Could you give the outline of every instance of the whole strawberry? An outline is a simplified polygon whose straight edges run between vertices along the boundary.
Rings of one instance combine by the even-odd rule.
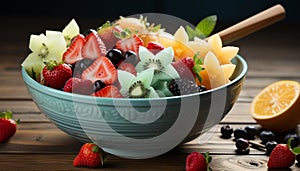
[[[279,144],[274,148],[269,157],[268,163],[267,164],[268,168],[288,168],[294,164],[296,155],[295,154],[290,147],[290,145],[291,139],[290,141],[289,139],[288,144]]]
[[[78,154],[73,161],[73,165],[76,167],[81,167],[79,166],[87,167],[91,167],[93,168],[98,167],[102,167],[104,163],[104,153],[101,148],[99,148],[96,144],[92,143],[85,143],[81,148]]]
[[[64,63],[59,63],[55,61],[49,61],[43,69],[42,73],[43,75],[43,84],[49,87],[55,88],[56,89],[60,89],[64,86],[66,81],[72,76],[72,70],[70,66]]]
[[[196,152],[193,152],[189,154],[186,159],[186,163],[185,170],[188,171],[207,171],[208,169],[208,165],[211,160],[211,156],[210,158],[209,153],[205,153],[204,155],[200,153]]]
[[[5,142],[11,138],[16,132],[16,131],[17,125],[16,127],[18,120],[17,122],[12,119],[12,113],[11,111],[7,111],[5,112],[1,112],[0,115],[0,143]]]

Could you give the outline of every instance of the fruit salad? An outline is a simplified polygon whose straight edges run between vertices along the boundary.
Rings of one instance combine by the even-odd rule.
[[[112,22],[107,21],[99,27],[82,32],[74,18],[71,20],[62,31],[57,31],[47,30],[39,35],[31,35],[29,43],[29,48],[31,52],[22,63],[22,67],[27,71],[28,75],[38,82],[46,86],[66,92],[100,97],[121,98],[154,98],[184,95],[206,91],[229,83],[236,66],[230,60],[237,55],[239,48],[232,46],[223,47],[221,37],[217,34],[213,34],[206,40],[197,35],[197,27],[194,31],[188,26],[180,26],[174,34],[169,33],[164,30],[161,24],[156,25],[148,23],[147,18],[141,17],[142,18],[125,17],[121,17]]]

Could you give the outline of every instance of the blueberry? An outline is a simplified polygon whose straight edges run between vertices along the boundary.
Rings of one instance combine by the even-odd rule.
[[[244,129],[239,128],[235,129],[233,133],[234,133],[234,136],[236,140],[239,138],[247,138],[247,131]]]
[[[293,148],[298,146],[299,142],[299,136],[295,133],[291,133],[287,134],[284,138],[284,142],[287,143],[289,138],[293,138],[291,141],[291,147]]]
[[[205,86],[201,85],[199,87],[199,92],[202,92],[207,90],[207,88]]]
[[[264,130],[266,131],[262,131],[259,136],[262,141],[264,144],[269,141],[274,141],[275,139],[275,135],[272,131]]]
[[[106,85],[102,80],[98,80],[96,81],[95,82],[93,88],[94,92],[96,92],[100,90],[106,86]]]
[[[275,147],[276,146],[279,144],[275,141],[268,141],[268,143],[267,141],[265,145],[266,149],[266,153],[269,154],[270,154]]]
[[[233,128],[229,125],[223,125],[221,128],[221,137],[224,138],[230,138],[233,132]]]
[[[249,125],[244,128],[247,132],[247,138],[253,140],[257,134],[258,130],[254,125]]]
[[[82,72],[91,65],[94,61],[94,60],[86,58],[84,58],[76,62],[73,70],[73,77],[81,77]]]
[[[243,138],[238,138],[236,141],[235,145],[238,150],[245,150],[249,147],[249,143],[248,140],[247,140]]]
[[[108,57],[112,63],[116,66],[121,62],[124,60],[125,60],[125,58],[122,54],[122,51],[118,49],[112,49],[108,51],[106,55],[107,59]]]
[[[136,53],[130,50],[128,52],[127,50],[124,54],[124,57],[126,61],[127,62],[132,64],[132,65],[136,66],[139,61],[139,58],[138,58]]]

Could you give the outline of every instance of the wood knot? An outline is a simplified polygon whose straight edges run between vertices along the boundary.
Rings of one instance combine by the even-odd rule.
[[[265,161],[258,159],[250,157],[241,157],[243,158],[238,158],[237,160],[237,164],[241,166],[246,168],[253,169],[257,168],[264,167],[263,164],[264,166]]]

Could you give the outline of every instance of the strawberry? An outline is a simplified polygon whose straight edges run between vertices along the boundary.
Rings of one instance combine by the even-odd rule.
[[[123,97],[119,90],[116,86],[112,85],[109,85],[94,93],[93,96],[102,97],[117,98],[121,98]]]
[[[104,43],[98,35],[96,31],[90,28],[89,33],[85,38],[86,42],[83,48],[82,49],[82,54],[83,58],[95,59],[101,56],[105,56],[106,52],[106,47]]]
[[[83,35],[79,34],[72,40],[72,42],[69,48],[64,52],[63,56],[63,60],[64,62],[69,64],[73,64],[82,59],[81,50],[85,43],[85,39]]]
[[[130,63],[123,62],[119,65],[118,69],[121,70],[126,71],[136,76],[137,74],[137,72],[134,66]]]
[[[211,160],[211,158],[208,153],[202,154],[197,152],[193,152],[189,154],[186,159],[186,165],[185,167],[186,171],[207,171],[208,165]]]
[[[186,58],[179,59],[191,70],[189,71],[193,72],[194,62],[193,58],[189,57],[184,57]]]
[[[268,168],[288,168],[294,164],[296,156],[292,151],[290,148],[290,145],[286,144],[278,144],[272,151],[269,157],[268,162],[267,164]]]
[[[93,82],[98,81],[96,80],[101,80],[107,85],[109,85],[115,82],[117,78],[117,71],[113,64],[112,63],[107,57],[103,56],[98,58],[92,63],[94,64],[91,65],[83,71],[82,75],[82,79],[87,79],[92,81]]]
[[[99,148],[96,144],[92,143],[85,143],[81,148],[79,152],[73,161],[73,165],[76,167],[84,166],[85,167],[91,167],[93,168],[98,167],[102,167],[104,163],[104,153],[101,148]]]
[[[107,49],[112,49],[116,43],[119,39],[115,36],[115,32],[119,33],[123,30],[122,29],[120,26],[116,25],[111,25],[109,21],[107,21],[107,22],[97,29],[98,36],[99,36],[106,46]]]
[[[45,86],[51,87],[56,89],[60,89],[64,86],[66,81],[70,78],[72,77],[72,70],[70,66],[64,63],[58,63],[55,61],[51,61],[53,60],[49,61],[43,69],[42,74],[44,79],[43,81]]]
[[[154,54],[155,54],[164,49],[164,46],[161,44],[157,42],[152,42],[152,41],[147,44],[147,49],[153,53]]]
[[[139,46],[144,46],[144,43],[142,39],[135,34],[131,36],[131,37],[119,40],[117,42],[115,46],[116,49],[120,49],[123,52],[129,51],[130,50],[136,53],[138,53]]]
[[[170,63],[172,64],[172,65],[178,73],[181,78],[184,78],[192,81],[196,81],[195,80],[194,74],[190,69],[182,60],[179,60],[175,62]]]
[[[70,78],[65,84],[63,88],[63,91],[68,92],[70,92],[78,94],[88,95],[93,93],[93,85],[92,81],[88,80],[80,79],[81,78],[77,78],[73,77],[75,78]]]
[[[1,112],[0,115],[0,143],[8,141],[16,132],[17,125],[18,121],[17,122],[12,119],[12,113],[11,111],[7,111],[5,112]]]

